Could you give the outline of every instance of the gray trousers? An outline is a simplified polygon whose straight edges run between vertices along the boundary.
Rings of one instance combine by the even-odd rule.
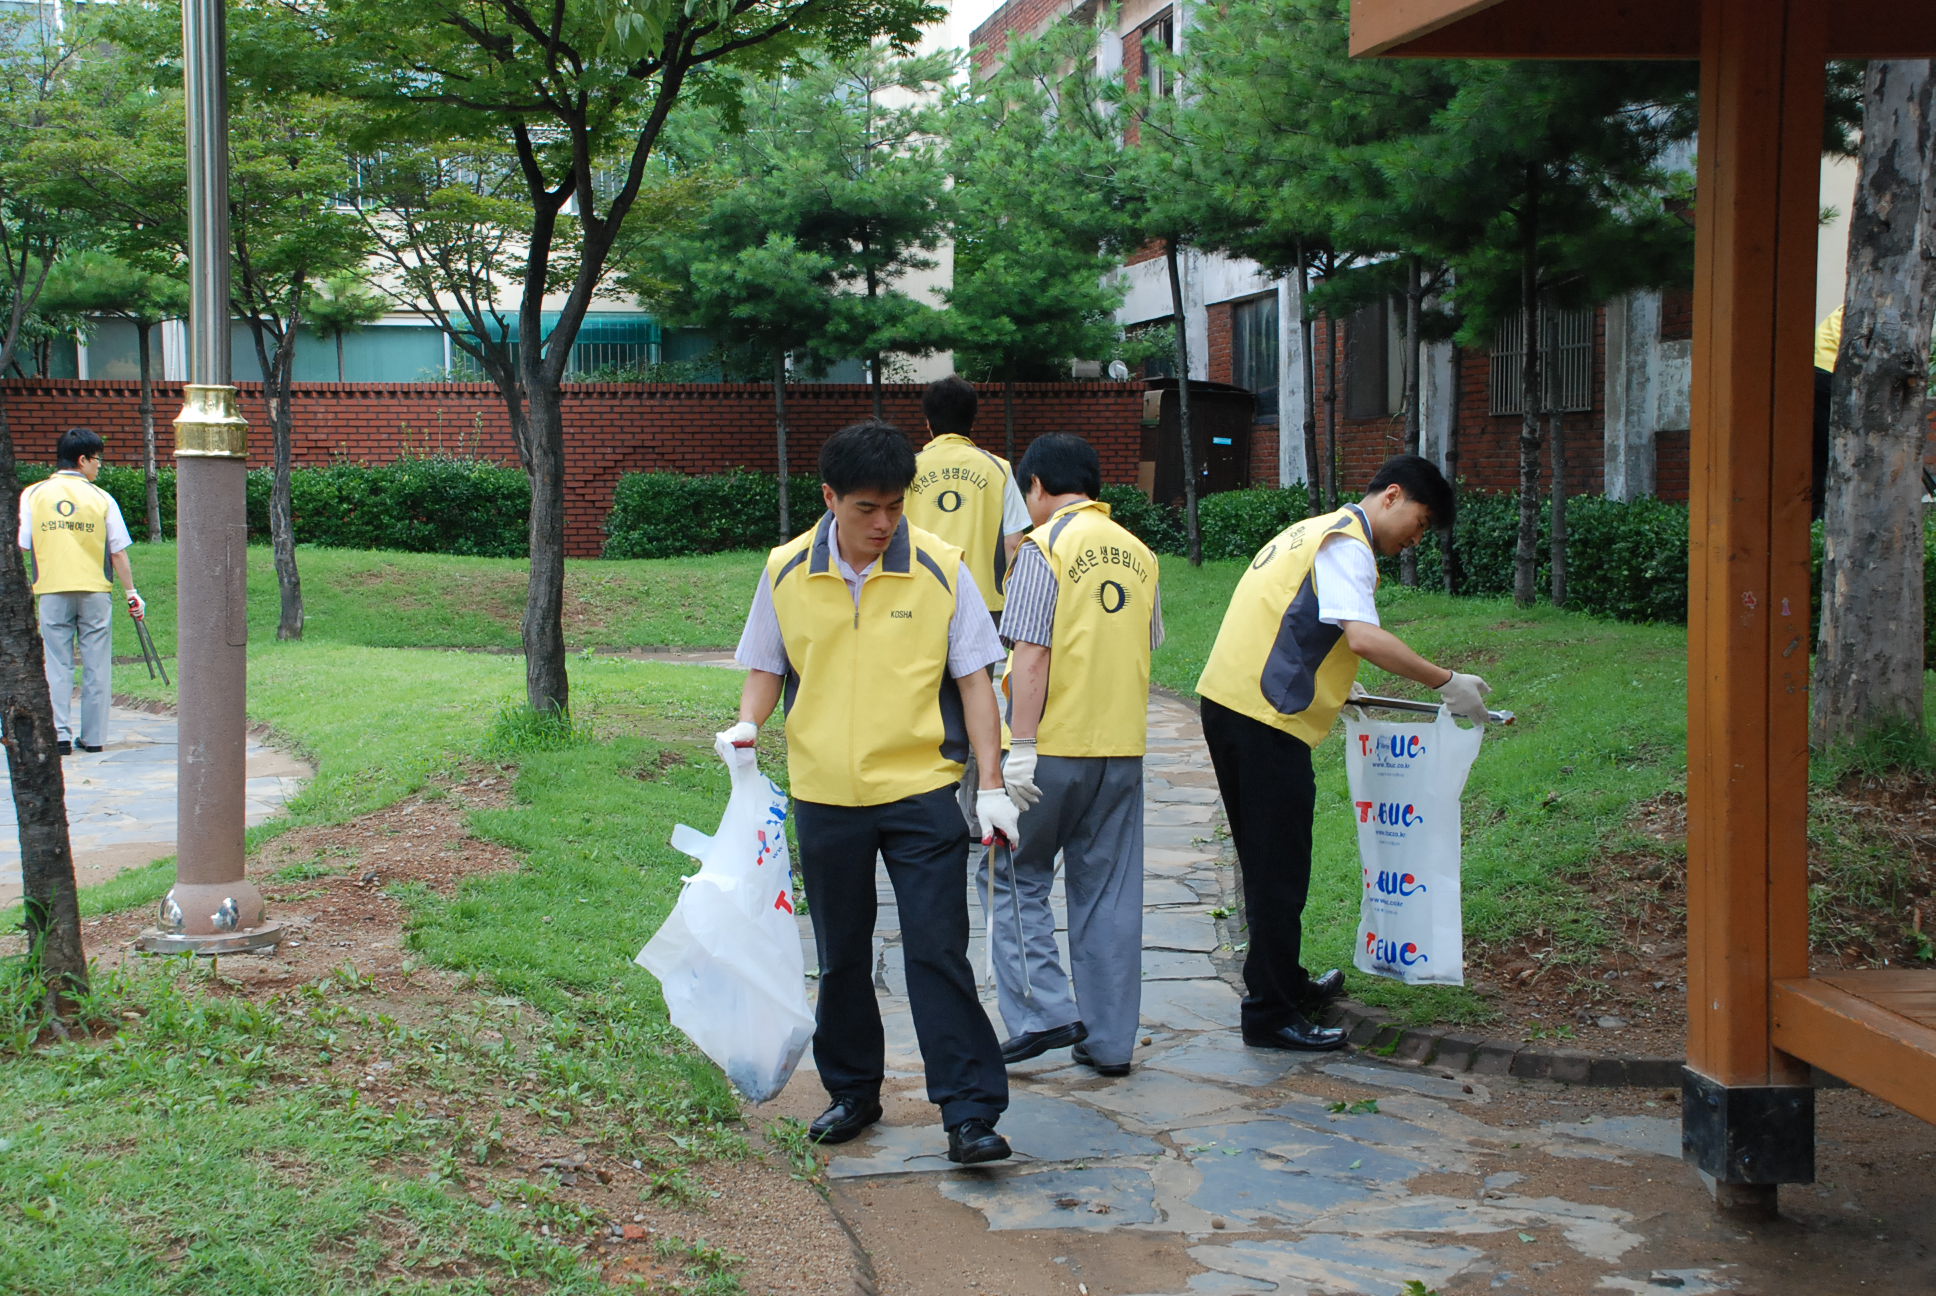
[[[112,592],[43,593],[38,604],[39,625],[44,645],[44,663],[58,739],[94,746],[105,745],[111,697],[112,639]],[[70,724],[76,639],[82,668],[81,715],[78,731]]]
[[[1002,1017],[1010,1034],[1047,1030],[1079,1019],[1088,1027],[1087,1051],[1099,1064],[1129,1063],[1139,1026],[1143,897],[1143,775],[1141,757],[1059,757],[1039,756],[1035,778],[1043,798],[1020,818],[1021,847],[1014,855],[1013,878],[1005,868],[995,868],[993,913],[988,915]],[[1058,853],[1062,854],[1068,915],[1070,981],[1063,971],[1055,937],[1056,922],[1050,898]]]

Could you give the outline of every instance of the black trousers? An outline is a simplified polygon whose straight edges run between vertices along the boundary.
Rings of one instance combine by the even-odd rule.
[[[795,801],[801,867],[821,971],[813,1049],[821,1080],[832,1098],[877,1098],[884,1074],[884,1037],[873,977],[873,938],[877,914],[875,855],[884,860],[899,910],[910,1008],[925,1069],[929,1099],[939,1107],[945,1128],[972,1118],[994,1121],[1008,1104],[1008,1081],[995,1031],[981,1004],[967,956],[966,831],[953,784],[879,807],[850,807]]]
[[[1246,991],[1241,1007],[1243,1030],[1268,1031],[1285,1025],[1309,994],[1310,976],[1301,962],[1302,917],[1310,884],[1315,785],[1310,748],[1299,739],[1203,697],[1200,710],[1203,731],[1238,854],[1250,942],[1243,969]]]

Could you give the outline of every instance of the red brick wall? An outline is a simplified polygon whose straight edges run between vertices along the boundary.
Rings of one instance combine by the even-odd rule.
[[[597,556],[603,544],[602,528],[619,475],[641,471],[716,472],[741,467],[770,472],[776,470],[772,392],[767,386],[568,386],[564,399],[568,555]],[[517,457],[503,404],[489,385],[297,384],[293,395],[295,463],[309,466],[343,459],[384,463],[404,452],[485,458],[515,465]],[[58,437],[69,426],[88,425],[108,439],[110,461],[127,463],[139,458],[138,385],[129,382],[10,379],[0,384],[17,458],[24,462],[52,462]],[[1079,433],[1096,445],[1108,483],[1134,483],[1140,454],[1142,384],[1016,384],[1017,454],[1035,435],[1052,430]],[[816,384],[788,388],[789,462],[794,473],[813,472],[822,443],[843,425],[871,416],[871,394],[865,385]],[[240,384],[242,411],[252,426],[250,465],[267,466],[272,450],[259,384]],[[889,419],[921,440],[920,384],[889,384],[884,408]],[[1005,439],[1001,387],[983,386],[978,441],[1000,454]],[[182,405],[179,385],[156,387],[159,454],[172,455],[172,419]]]
[[[1088,0],[1010,0],[971,32],[969,48],[972,67],[975,74],[985,74],[1001,62],[1012,34],[1034,35],[1046,29],[1052,21],[1063,14],[1089,7]]]

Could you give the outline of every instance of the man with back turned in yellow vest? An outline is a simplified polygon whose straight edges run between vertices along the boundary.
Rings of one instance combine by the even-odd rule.
[[[1031,520],[1008,461],[977,446],[970,437],[979,410],[975,387],[956,375],[930,382],[923,395],[923,412],[931,438],[917,456],[915,477],[908,490],[906,511],[909,521],[960,549],[989,610],[998,623],[1004,608],[1008,569]],[[973,809],[981,771],[971,756],[957,797],[971,834],[970,867],[975,872],[981,867],[980,830]]]
[[[1035,527],[1018,551],[1002,630],[1014,649],[1007,678],[1013,743],[1003,771],[1010,798],[1023,808],[1021,845],[1012,854],[1013,872],[994,871],[991,933],[1001,1012],[1011,1035],[1002,1048],[1010,1065],[1071,1044],[1075,1061],[1110,1077],[1128,1073],[1139,1022],[1142,942],[1143,778],[1151,652],[1163,639],[1156,557],[1099,503],[1101,471],[1097,453],[1083,438],[1057,432],[1032,441],[1017,470]],[[1059,959],[1050,897],[1058,852],[1063,856],[1073,997]]]
[[[33,555],[39,621],[59,754],[68,756],[77,745],[84,752],[100,752],[105,744],[111,698],[112,612],[110,566],[123,587],[128,608],[137,617],[145,615],[145,603],[135,588],[126,551],[132,542],[117,502],[94,482],[100,471],[105,442],[89,428],[72,428],[62,435],[57,446],[57,470],[48,478],[27,488],[21,495],[17,545]],[[76,640],[80,647],[82,705],[78,728],[71,721]]]
[[[902,512],[916,457],[904,434],[885,423],[868,422],[845,427],[824,445],[819,461],[827,512],[810,531],[771,551],[735,656],[748,670],[736,724],[716,737],[721,754],[749,745],[784,693],[789,780],[803,877],[821,972],[813,1044],[817,1069],[832,1103],[808,1128],[816,1143],[843,1143],[880,1119],[886,1049],[873,978],[877,855],[884,860],[899,910],[908,995],[931,1100],[940,1108],[951,1160],[968,1165],[1007,1158],[1011,1148],[994,1128],[1009,1099],[996,1033],[980,1003],[967,958],[966,827],[953,796],[971,749],[984,772],[975,808],[988,831],[1016,841],[1018,813],[1000,784],[998,707],[987,668],[1002,657],[994,626],[960,550],[908,522]]]
[[[1309,888],[1315,787],[1310,750],[1328,733],[1352,689],[1361,659],[1437,690],[1453,715],[1483,724],[1489,687],[1482,679],[1428,661],[1379,624],[1375,599],[1377,555],[1396,555],[1420,541],[1428,526],[1450,527],[1455,513],[1455,493],[1435,465],[1419,456],[1400,455],[1381,466],[1362,501],[1288,527],[1263,547],[1237,585],[1199,684],[1202,725],[1239,858],[1249,930],[1241,1024],[1244,1043],[1262,1048],[1326,1050],[1343,1046],[1344,1032],[1316,1024],[1311,1016],[1344,990],[1343,972],[1333,969],[1313,979],[1301,962],[1301,919]]]

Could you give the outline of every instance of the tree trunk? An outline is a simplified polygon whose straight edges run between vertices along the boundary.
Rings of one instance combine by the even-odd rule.
[[[1551,466],[1549,559],[1551,600],[1556,608],[1567,604],[1566,564],[1567,542],[1566,492],[1565,485],[1567,465],[1562,414],[1556,410],[1550,416],[1548,439]]]
[[[530,521],[531,576],[521,629],[526,662],[528,703],[535,712],[569,714],[569,685],[562,625],[565,519],[562,412],[558,387],[527,379],[528,433],[532,498]]]
[[[1304,397],[1302,427],[1309,508],[1314,515],[1319,511],[1320,489],[1319,453],[1316,412],[1315,361],[1314,351],[1315,335],[1314,320],[1308,308],[1311,278],[1301,241],[1297,249],[1300,292],[1299,301],[1299,327],[1302,333],[1302,373]]]
[[[1016,435],[1012,369],[1012,360],[1004,370],[1003,387],[1004,433],[1005,456],[1012,466],[1016,461]]]
[[[140,379],[139,411],[142,425],[146,523],[149,541],[158,544],[163,538],[159,504],[156,433],[151,356],[151,340],[153,324],[146,320],[137,320],[135,324],[137,332]]]
[[[1325,512],[1335,511],[1340,505],[1340,495],[1338,487],[1337,431],[1338,374],[1340,355],[1340,328],[1338,319],[1330,318],[1327,322],[1328,378],[1326,396],[1326,421],[1324,457]]]
[[[290,405],[290,382],[296,337],[296,323],[293,317],[277,348],[271,367],[267,369],[264,394],[272,425],[274,463],[270,507],[270,532],[280,599],[280,613],[276,633],[277,640],[300,640],[304,630],[304,611],[293,529],[292,478],[292,433],[293,415]]]
[[[778,521],[779,537],[782,542],[792,537],[789,495],[789,464],[786,395],[786,358],[784,348],[775,347],[772,354],[773,368],[772,382],[775,402],[777,459],[779,478],[778,501]]]
[[[1924,651],[1923,517],[1920,472],[1927,431],[1928,363],[1936,290],[1936,130],[1936,79],[1929,60],[1876,60],[1867,65],[1860,174],[1851,216],[1842,352],[1832,385],[1820,635],[1812,685],[1811,739],[1821,747],[1897,727],[1924,730]]]
[[[1420,336],[1420,320],[1423,292],[1422,277],[1418,259],[1416,255],[1408,257],[1405,324],[1405,347],[1403,357],[1403,403],[1405,411],[1405,453],[1419,455],[1422,442],[1421,380],[1422,343]],[[1418,584],[1416,548],[1407,548],[1400,556],[1400,582],[1413,588]]]
[[[1521,388],[1522,416],[1520,439],[1518,499],[1519,516],[1514,575],[1514,596],[1517,606],[1531,606],[1536,598],[1537,535],[1539,516],[1540,424],[1541,389],[1540,372],[1540,336],[1537,289],[1538,261],[1538,172],[1529,166],[1523,208],[1518,222],[1521,236],[1521,310],[1523,329]]]
[[[1165,239],[1165,255],[1175,319],[1174,347],[1178,384],[1178,413],[1189,564],[1200,567],[1202,560],[1195,459],[1189,390],[1189,358],[1185,312],[1177,247],[1175,239]]]
[[[29,969],[45,979],[44,1005],[55,1018],[67,1016],[89,982],[81,937],[72,854],[64,803],[64,786],[35,606],[20,549],[10,544],[0,563],[0,739],[6,750],[21,851],[23,906],[29,951]],[[0,508],[7,517],[18,517],[20,491],[4,400],[0,392]]]
[[[339,384],[345,382],[344,343],[344,332],[340,328],[335,335],[335,347]]]
[[[1446,477],[1456,487],[1458,480],[1458,432],[1462,393],[1462,358],[1454,346],[1452,358],[1452,389],[1449,395],[1452,417],[1448,420],[1443,470]],[[1458,544],[1452,528],[1441,528],[1440,534],[1443,557],[1442,570],[1443,589],[1446,594],[1457,594],[1463,583],[1463,575]]]

